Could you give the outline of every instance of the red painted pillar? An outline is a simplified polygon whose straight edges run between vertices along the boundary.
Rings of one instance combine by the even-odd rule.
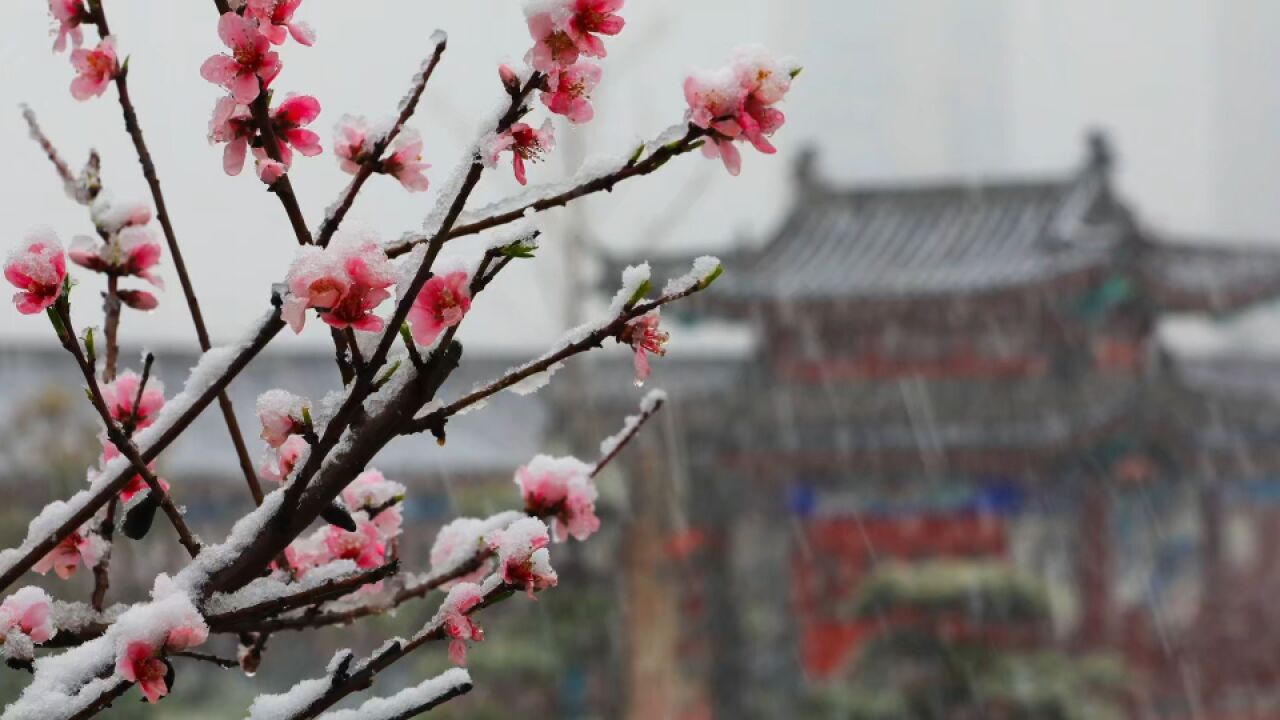
[[[1085,482],[1078,510],[1078,533],[1077,578],[1080,594],[1080,638],[1085,647],[1092,648],[1104,645],[1110,640],[1112,628],[1112,599],[1113,553],[1110,529],[1111,501],[1105,480],[1101,477],[1090,477]]]

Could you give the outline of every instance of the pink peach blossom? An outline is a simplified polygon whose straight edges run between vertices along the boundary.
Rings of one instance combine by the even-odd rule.
[[[399,506],[392,506],[382,510],[369,520],[384,541],[389,541],[401,534],[403,527],[403,516]]]
[[[238,102],[233,96],[223,96],[216,104],[210,121],[208,138],[210,144],[226,143],[223,158],[223,168],[227,175],[236,176],[241,172],[251,143],[257,134],[249,108]]]
[[[300,45],[309,46],[314,44],[315,34],[310,25],[304,22],[295,22],[292,17],[303,0],[248,0],[245,13],[259,20],[261,33],[276,45],[282,45],[290,34]]]
[[[731,176],[738,176],[741,171],[741,153],[732,140],[724,138],[710,137],[701,148],[702,155],[709,159],[719,158]]]
[[[506,64],[500,64],[498,70],[500,79],[504,87],[510,95],[518,93],[521,88],[521,81],[519,76],[513,68]]]
[[[537,70],[546,73],[552,72],[557,66],[574,64],[579,58],[580,50],[567,28],[567,23],[557,17],[560,13],[555,14],[544,12],[528,17],[527,24],[530,33],[535,43],[526,55],[525,60]]]
[[[20,589],[5,599],[0,605],[0,638],[16,630],[26,635],[37,645],[45,643],[57,633],[51,614],[52,600],[45,590],[32,586],[28,586]]]
[[[269,186],[273,184],[288,171],[288,167],[285,163],[270,158],[262,148],[253,148],[253,153],[255,157],[255,171],[262,182]]]
[[[470,309],[471,297],[469,288],[470,276],[466,271],[457,271],[431,277],[424,286],[412,305],[407,319],[416,343],[429,347],[446,328],[456,326]]]
[[[547,73],[552,72],[556,66],[567,66],[576,62],[581,54],[597,57],[605,57],[607,53],[603,42],[597,35],[617,35],[623,28],[626,22],[615,13],[624,5],[623,0],[556,0],[552,2],[526,3],[525,9],[528,28],[535,44],[525,58],[537,70]]]
[[[163,384],[157,379],[150,377],[138,403],[138,391],[141,379],[135,371],[127,370],[118,375],[116,379],[100,388],[102,395],[113,420],[122,424],[129,422],[137,412],[135,429],[142,429],[150,426],[154,421],[156,415],[165,403]]]
[[[432,166],[422,161],[423,141],[416,130],[406,129],[397,136],[390,149],[392,154],[382,161],[381,171],[396,178],[404,188],[412,192],[425,192],[429,186],[429,181],[424,172]]]
[[[87,569],[96,566],[102,555],[102,542],[100,537],[90,530],[87,524],[66,537],[38,562],[33,565],[32,570],[42,575],[53,569],[58,577],[65,580],[71,576],[82,561]]]
[[[303,415],[307,402],[304,398],[280,389],[272,389],[257,397],[256,411],[262,427],[261,437],[271,448],[278,448],[291,436],[301,434],[305,428]]]
[[[474,518],[463,517],[454,519],[439,530],[431,548],[429,557],[433,573],[449,572],[469,561],[488,546],[483,540],[484,521]],[[489,574],[490,564],[487,554],[478,562],[475,570],[454,580],[452,584],[468,582],[478,582]],[[450,584],[441,587],[449,588]]]
[[[149,488],[142,476],[139,474],[133,476],[129,482],[122,488],[119,495],[120,501],[127,504],[136,496],[141,493],[148,490]],[[167,493],[172,486],[163,478],[156,477],[158,485]],[[152,464],[147,467],[154,473],[154,465]]]
[[[544,154],[554,148],[555,140],[551,123],[548,119],[537,131],[525,123],[515,123],[509,130],[491,137],[483,149],[482,157],[487,167],[495,167],[502,152],[511,151],[513,156],[513,165],[515,177],[520,184],[527,184],[524,161],[535,162],[541,159]]]
[[[625,25],[625,20],[615,13],[623,7],[624,0],[574,0],[574,12],[567,25],[568,33],[581,53],[596,57],[605,57],[607,53],[603,42],[596,34],[613,36],[619,34]]]
[[[800,69],[799,65],[794,59],[776,56],[766,48],[752,45],[739,47],[735,50],[733,63],[740,85],[765,105],[773,105],[783,100],[790,89],[793,79]]]
[[[78,236],[73,239],[68,254],[73,262],[88,269],[118,276],[137,276],[158,287],[163,287],[163,281],[154,271],[162,254],[162,246],[145,227],[130,226],[111,236],[107,242],[101,242],[87,236]]]
[[[148,486],[141,474],[135,474],[122,488],[119,494],[120,500],[127,504],[138,494],[148,490]],[[114,444],[108,442],[104,447],[102,462],[103,467],[112,460],[120,456],[120,452]],[[161,488],[167,492],[171,486],[165,479],[156,477],[157,481]],[[148,468],[154,476],[155,463],[148,463]]]
[[[541,99],[551,112],[566,116],[572,123],[585,123],[593,118],[594,112],[590,100],[590,95],[601,79],[602,72],[599,66],[589,61],[581,60],[571,65],[558,67],[549,74],[547,80],[547,89],[541,95]]]
[[[355,174],[367,159],[370,150],[368,122],[363,118],[350,115],[344,115],[335,128],[334,151],[339,160],[340,168],[349,174]]]
[[[285,556],[297,577],[301,577],[310,569],[324,565],[330,562],[334,559],[326,544],[327,528],[321,528],[309,536],[296,539],[285,550]]]
[[[515,481],[521,490],[525,510],[529,515],[552,519],[555,538],[560,542],[571,536],[580,541],[585,540],[599,529],[601,523],[595,513],[595,502],[599,494],[590,476],[591,466],[572,457],[555,458],[540,454],[516,472]]]
[[[640,385],[648,378],[651,372],[648,355],[664,356],[666,352],[665,346],[669,339],[669,333],[659,329],[660,317],[659,310],[655,309],[625,324],[619,338],[621,342],[631,345],[635,352],[634,361],[636,384]]]
[[[149,311],[155,309],[158,305],[158,299],[151,293],[143,290],[129,289],[123,289],[118,291],[118,295],[120,299],[126,306],[136,310],[145,311]]]
[[[451,589],[442,604],[437,617],[450,641],[448,653],[451,660],[455,665],[466,666],[467,642],[481,642],[484,637],[484,631],[469,615],[484,599],[482,589],[474,583],[460,583]]]
[[[689,121],[700,128],[713,129],[730,138],[735,138],[742,132],[736,121],[742,111],[748,92],[741,84],[733,68],[724,68],[716,71],[695,73],[685,79],[683,88],[686,101],[689,107]]]
[[[546,525],[538,518],[528,517],[515,521],[504,529],[495,531],[489,539],[489,546],[497,555],[502,579],[504,583],[510,586],[523,589],[533,598],[534,593],[555,586],[558,581],[557,575],[550,565],[547,547],[550,541]]]
[[[34,314],[43,311],[55,303],[61,294],[66,274],[66,262],[63,249],[56,236],[50,231],[41,230],[29,234],[20,248],[11,252],[4,266],[4,278],[19,290],[12,298],[19,312],[25,314]]]
[[[127,228],[144,226],[151,222],[152,216],[151,206],[147,203],[137,202],[114,203],[109,200],[106,195],[100,195],[91,206],[91,216],[98,231],[106,235],[113,235]]]
[[[115,49],[115,40],[113,36],[107,36],[101,40],[96,48],[89,50],[81,48],[72,51],[71,62],[78,74],[71,82],[71,93],[74,98],[81,101],[101,95],[109,84],[119,73],[119,65]]]
[[[74,48],[79,48],[83,41],[83,35],[80,26],[85,22],[91,21],[91,17],[85,7],[82,0],[49,0],[49,11],[58,24],[57,35],[53,48],[54,52],[61,52],[66,49],[69,37]]]
[[[322,152],[319,135],[304,127],[314,121],[318,116],[321,110],[318,100],[311,96],[290,94],[272,113],[273,128],[278,139],[281,161],[286,168],[291,167],[292,155],[291,147],[307,157],[312,157]]]
[[[357,517],[357,529],[354,533],[332,525],[327,528],[326,545],[333,559],[345,559],[354,561],[358,567],[366,569],[384,565],[387,548],[383,537],[376,526],[361,513],[362,517]]]
[[[163,647],[166,652],[181,652],[203,644],[208,638],[209,630],[203,619],[197,614],[193,613],[187,617],[183,618],[181,622],[170,628]]]
[[[386,479],[382,473],[375,469],[368,469],[357,476],[342,492],[342,498],[347,508],[352,511],[371,510],[385,507],[404,498],[407,489],[403,484]]]
[[[128,644],[124,652],[117,657],[116,672],[127,681],[137,684],[148,702],[155,703],[169,692],[166,680],[169,668],[167,664],[157,656],[157,650],[145,642],[135,641]]]
[[[257,21],[229,12],[222,15],[218,24],[218,36],[233,53],[210,56],[203,64],[200,71],[203,78],[215,84],[225,87],[240,104],[248,104],[254,101],[259,93],[259,79],[264,87],[268,87],[281,70],[278,54],[270,49],[270,41],[260,33]]]
[[[396,282],[396,276],[385,253],[377,242],[366,241],[354,243],[334,243],[323,249],[310,246],[301,250],[286,279],[290,293],[284,302],[283,317],[299,333],[304,325],[306,308],[317,309],[322,320],[331,326],[340,329],[348,327],[363,331],[377,331],[383,327],[383,320],[373,313],[377,306],[392,295],[386,290]]]
[[[771,154],[777,151],[768,138],[785,123],[785,115],[773,106],[784,98],[799,67],[793,60],[777,58],[765,49],[752,46],[737,49],[732,65],[715,71],[695,73],[684,80],[684,94],[689,107],[688,118],[693,125],[710,131],[702,150],[705,157],[721,159],[730,173],[737,176],[741,168],[741,155],[734,142],[744,139],[762,153]]]
[[[305,439],[299,435],[291,435],[273,452],[268,452],[266,460],[260,468],[260,472],[264,477],[279,482],[284,482],[290,476],[304,452],[309,446]]]

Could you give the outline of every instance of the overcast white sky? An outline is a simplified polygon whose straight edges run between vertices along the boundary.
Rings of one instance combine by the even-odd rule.
[[[695,155],[588,204],[585,214],[593,241],[621,247],[671,251],[761,237],[786,205],[788,159],[806,142],[820,146],[824,173],[844,180],[1057,172],[1079,163],[1085,127],[1109,129],[1121,160],[1120,185],[1153,227],[1183,234],[1280,239],[1280,92],[1272,74],[1280,59],[1280,4],[1229,0],[912,0],[631,0],[626,31],[611,43],[595,121],[556,159],[530,171],[532,182],[555,180],[569,170],[576,148],[613,154],[679,120],[684,106],[679,85],[687,67],[717,65],[739,41],[760,42],[801,57],[807,70],[786,103],[789,122],[777,139],[781,153],[772,159],[748,152],[742,177],[734,179]],[[172,216],[215,336],[228,339],[258,313],[271,282],[281,279],[295,248],[280,205],[250,173],[230,179],[220,170],[220,151],[204,141],[209,111],[220,92],[197,76],[202,59],[220,50],[211,1],[104,0],[122,52],[132,56],[130,86],[160,172]],[[437,187],[474,133],[477,114],[501,99],[494,66],[520,57],[528,43],[517,0],[387,0],[355,3],[309,0],[299,13],[319,31],[316,48],[285,45],[278,90],[315,94],[322,104],[323,157],[297,160],[291,176],[312,226],[346,181],[328,152],[331,126],[344,111],[378,116],[391,111],[428,48],[426,39],[437,26],[450,32],[450,48],[412,125],[422,130]],[[10,248],[32,226],[50,225],[66,240],[90,229],[83,211],[62,195],[50,168],[26,136],[16,103],[29,101],[64,154],[78,164],[92,145],[102,151],[106,182],[118,198],[148,197],[113,96],[77,104],[65,89],[72,75],[67,58],[51,54],[45,2],[26,0],[9,8],[0,36],[1,89],[10,106],[0,117],[7,169],[0,176],[0,244]],[[520,264],[479,303],[463,339],[483,346],[540,346],[563,322],[558,226],[551,223],[540,261]],[[419,227],[436,194],[410,195],[385,178],[375,178],[359,200],[351,219],[389,238]],[[156,313],[126,316],[126,332],[147,342],[190,339],[186,313],[170,271],[171,290]],[[23,319],[6,302],[0,310],[0,342],[48,338],[43,320]],[[488,176],[478,199],[492,199],[516,186],[504,174]],[[79,291],[81,322],[98,322],[90,293]],[[324,338],[315,322],[303,339],[283,342],[317,342]]]

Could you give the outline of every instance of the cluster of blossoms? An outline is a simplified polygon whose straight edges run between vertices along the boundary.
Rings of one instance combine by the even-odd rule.
[[[260,469],[261,474],[272,480],[283,482],[291,473],[309,445],[302,434],[309,431],[309,407],[306,399],[283,390],[273,389],[259,396],[256,407],[258,417],[262,426],[261,436],[268,447],[267,456]]]
[[[538,518],[528,517],[516,521],[504,529],[495,531],[489,539],[489,547],[496,554],[501,578],[506,585],[524,589],[532,599],[535,592],[555,586],[559,579],[550,564],[548,547],[550,540],[548,530],[544,522]]]
[[[467,642],[481,642],[484,637],[484,631],[469,614],[483,602],[484,596],[482,588],[473,582],[461,582],[451,588],[442,604],[437,617],[444,629],[445,633],[450,639],[448,653],[451,660],[456,665],[465,666],[466,662]]]
[[[286,278],[289,294],[284,302],[283,317],[297,333],[304,327],[306,309],[316,309],[324,322],[337,329],[351,328],[369,332],[381,330],[385,322],[372,311],[392,294],[387,290],[397,282],[397,275],[381,246],[376,240],[353,239],[338,240],[324,248],[308,246],[301,249]]]
[[[473,570],[455,579],[437,617],[450,641],[449,654],[454,664],[465,665],[467,643],[483,640],[483,631],[469,615],[484,599],[484,588],[478,584],[492,572],[496,560],[498,578],[504,586],[525,590],[532,598],[536,592],[555,586],[559,579],[550,564],[548,547],[552,536],[542,518],[552,521],[556,540],[563,541],[570,537],[583,541],[599,529],[600,523],[595,513],[597,491],[591,478],[592,466],[571,457],[556,458],[540,455],[516,471],[515,482],[521,491],[526,516],[510,520],[503,514],[488,521],[472,518],[457,518],[440,529],[431,549],[430,558],[433,571],[455,573],[470,562],[476,564]]]
[[[402,515],[398,506],[405,497],[405,488],[402,484],[386,479],[378,470],[370,469],[358,475],[342,493],[341,509],[349,518],[352,529],[331,525],[320,528],[310,535],[296,540],[286,549],[286,556],[295,575],[300,577],[310,570],[338,560],[349,560],[362,569],[372,569],[385,564],[393,554],[393,542],[402,530]],[[365,585],[365,591],[377,591],[380,584]]]
[[[49,10],[56,24],[56,38],[53,48],[55,52],[61,52],[67,48],[69,38],[73,49],[70,62],[77,73],[70,86],[71,93],[75,99],[83,101],[101,95],[107,87],[122,71],[117,55],[115,38],[109,36],[103,37],[97,46],[91,49],[81,47],[83,43],[82,24],[95,22],[93,15],[84,4],[84,0],[49,0]]]
[[[43,575],[52,569],[58,577],[65,580],[72,576],[79,565],[83,564],[87,570],[97,566],[107,548],[106,542],[89,521],[83,526],[66,537],[52,550],[31,567],[36,572]]]
[[[152,220],[150,207],[140,204],[113,205],[107,196],[98,194],[96,165],[90,164],[80,182],[74,184],[74,197],[89,207],[100,239],[77,235],[70,246],[69,255],[73,262],[93,271],[116,277],[136,276],[159,288],[164,286],[155,270],[161,256],[161,247],[146,226]],[[71,62],[77,73],[70,86],[72,94],[78,101],[100,96],[123,69],[117,54],[115,37],[105,35],[95,48],[83,48],[82,24],[98,22],[83,0],[48,0],[49,11],[57,25],[54,52],[60,52],[72,45]],[[6,278],[23,291],[27,300],[19,310],[29,314],[46,309],[57,299],[59,291],[50,284],[53,277],[65,278],[65,263],[60,245],[51,233],[37,241],[44,247],[45,262],[34,262],[26,271],[17,266],[11,276],[8,269],[14,260],[6,266]],[[159,302],[151,292],[135,289],[122,289],[117,296],[126,306],[140,310],[153,310]]]
[[[409,192],[425,192],[429,187],[429,180],[424,172],[432,166],[423,161],[423,142],[417,130],[406,128],[399,133],[389,147],[390,154],[375,167],[375,171],[392,176]],[[355,175],[363,164],[373,156],[378,139],[385,135],[371,131],[369,123],[364,117],[344,115],[335,128],[334,150],[339,162],[339,167],[346,173]]]
[[[315,41],[310,26],[292,19],[302,0],[251,0],[235,11],[224,13],[218,21],[218,35],[230,52],[212,55],[199,69],[203,78],[227,90],[229,94],[215,104],[208,135],[211,144],[224,144],[223,168],[228,175],[239,175],[251,147],[260,179],[270,186],[291,168],[294,150],[309,158],[322,152],[319,136],[306,127],[320,115],[320,102],[312,96],[290,94],[268,113],[275,148],[269,149],[249,107],[266,91],[282,70],[281,59],[271,45],[282,45],[290,35],[300,44],[310,46]]]
[[[373,332],[381,330],[385,323],[375,312],[379,305],[392,295],[390,289],[400,278],[377,240],[342,237],[325,248],[310,246],[301,249],[286,278],[289,293],[284,302],[283,317],[297,333],[304,327],[307,310],[316,310],[323,321],[334,328]],[[471,307],[470,274],[463,269],[432,276],[416,297],[407,319],[415,341],[424,346],[430,346],[444,330],[459,324]]]
[[[601,35],[617,35],[626,23],[617,13],[625,0],[526,0],[524,6],[527,25],[535,45],[526,53],[525,60],[537,73],[537,86],[543,104],[551,112],[565,117],[573,124],[589,122],[595,115],[590,99],[602,76],[601,66],[586,58],[604,58],[607,53]],[[526,163],[539,160],[556,146],[553,129],[549,121],[536,128],[524,122],[517,122],[505,131],[487,138],[480,148],[480,159],[489,167],[496,167],[502,153],[511,152],[515,178],[522,185],[527,183]],[[520,75],[509,66],[499,66],[499,75],[508,92],[514,95],[519,92],[522,84]]]
[[[521,491],[525,511],[532,516],[551,519],[556,539],[563,542],[569,536],[583,542],[600,528],[600,522],[595,513],[595,503],[598,493],[591,476],[592,466],[572,457],[555,458],[544,455],[539,455],[516,471],[515,480]]]
[[[524,589],[532,599],[536,592],[556,586],[558,579],[550,564],[548,551],[549,537],[546,525],[538,518],[526,517],[512,523],[505,528],[493,531],[488,540],[487,549],[496,555],[499,569],[497,577],[507,587]],[[484,631],[470,615],[484,602],[487,587],[494,581],[493,577],[481,584],[473,583],[472,578],[460,580],[451,587],[435,618],[450,640],[449,653],[451,661],[460,666],[466,664],[467,643],[483,641]],[[487,566],[481,568],[481,575],[487,574]]]
[[[163,603],[156,617],[152,619],[145,631],[134,638],[122,638],[119,642],[120,648],[117,652],[115,668],[117,674],[125,680],[137,684],[147,701],[153,703],[168,694],[173,681],[174,671],[165,655],[187,651],[204,643],[208,638],[209,630],[201,615],[187,602],[176,602],[171,609],[163,606],[171,603]]]
[[[735,142],[746,141],[762,153],[772,154],[777,151],[768,138],[783,125],[786,116],[774,106],[782,101],[801,68],[794,59],[777,57],[764,48],[751,46],[738,49],[729,65],[720,69],[695,73],[684,81],[684,94],[689,107],[688,118],[690,123],[709,132],[709,139],[702,147],[705,156],[711,158],[719,157],[732,176],[740,173],[741,157]]]
[[[114,205],[103,192],[89,206],[100,240],[83,235],[73,238],[68,254],[73,262],[87,269],[115,277],[137,277],[160,289],[165,286],[156,271],[162,254],[162,246],[148,226],[152,218],[150,206],[141,203]],[[140,310],[153,310],[159,302],[151,292],[134,289],[119,290],[120,299],[129,307]]]

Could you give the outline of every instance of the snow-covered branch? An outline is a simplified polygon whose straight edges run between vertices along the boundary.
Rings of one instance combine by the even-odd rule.
[[[468,644],[484,638],[474,612],[521,591],[531,595],[558,585],[550,560],[551,542],[583,541],[600,529],[595,479],[657,411],[666,396],[651,392],[618,434],[604,440],[597,463],[538,454],[514,473],[524,507],[484,519],[458,518],[439,531],[425,576],[399,571],[398,545],[406,488],[370,467],[384,446],[397,436],[429,430],[443,440],[447,421],[503,390],[534,392],[569,358],[613,340],[634,352],[637,384],[649,377],[650,358],[663,355],[670,335],[659,327],[659,308],[707,288],[720,272],[718,260],[701,257],[688,275],[670,281],[653,300],[647,264],[627,269],[622,287],[603,316],[566,334],[551,350],[446,405],[435,397],[463,358],[456,334],[473,301],[514,260],[533,257],[539,230],[522,226],[482,247],[466,261],[440,258],[447,241],[497,228],[656,171],[672,158],[698,148],[738,174],[740,145],[775,152],[768,139],[784,122],[777,109],[799,67],[758,50],[744,51],[722,70],[695,74],[684,81],[688,113],[663,136],[619,158],[589,163],[576,175],[470,212],[466,208],[485,171],[507,157],[518,183],[555,145],[554,125],[525,123],[536,103],[578,125],[594,118],[590,94],[602,78],[603,38],[622,31],[621,0],[530,0],[524,9],[533,44],[520,68],[499,67],[505,102],[486,119],[457,172],[441,184],[423,232],[392,245],[339,228],[372,174],[387,174],[412,193],[429,187],[420,136],[407,126],[447,45],[440,32],[391,122],[375,125],[344,115],[332,151],[351,178],[312,239],[289,177],[294,157],[322,154],[319,136],[307,127],[320,115],[320,100],[275,89],[282,67],[278,45],[314,45],[316,35],[295,14],[303,0],[216,0],[218,36],[228,50],[206,59],[199,74],[227,92],[215,104],[208,139],[223,146],[223,171],[237,176],[252,153],[255,173],[286,210],[300,249],[267,313],[238,344],[213,350],[128,88],[129,59],[120,60],[102,0],[49,0],[58,29],[55,51],[72,44],[73,97],[88,101],[114,87],[204,354],[180,393],[166,401],[147,358],[142,374],[116,372],[120,307],[154,308],[155,296],[118,285],[129,275],[152,281],[160,246],[145,235],[151,213],[105,201],[95,154],[76,177],[28,112],[30,129],[74,200],[88,206],[101,243],[74,243],[69,257],[76,265],[106,275],[106,373],[99,384],[93,333],[78,338],[71,324],[67,254],[53,233],[33,233],[5,264],[5,279],[18,288],[14,306],[25,315],[47,312],[64,347],[73,354],[106,431],[102,459],[85,490],[38,513],[20,547],[0,552],[0,588],[8,588],[28,569],[68,576],[82,563],[96,572],[91,604],[56,602],[41,588],[23,587],[0,602],[0,627],[7,661],[33,671],[32,682],[2,718],[89,718],[135,686],[153,703],[168,694],[176,657],[228,666],[233,662],[195,649],[213,632],[240,634],[247,646],[241,667],[257,667],[270,632],[318,627],[376,614],[439,589],[449,591],[434,618],[409,640],[394,639],[362,661],[340,652],[322,678],[306,681],[282,696],[263,696],[250,708],[251,717],[385,720],[411,717],[470,690],[471,678],[460,669],[352,710],[326,713],[337,701],[370,686],[381,671],[434,640],[448,639],[451,660],[463,665]],[[217,398],[256,504],[219,543],[199,544],[151,463]],[[262,395],[256,406],[269,459],[260,472],[280,485],[264,495],[224,390],[286,325],[299,332],[309,316],[330,326],[344,388],[315,403],[278,388]],[[148,599],[103,610],[116,510],[123,509],[123,535],[139,540],[157,506],[164,510],[193,559],[174,576],[157,575]],[[96,47],[82,47],[85,24],[98,30]],[[36,648],[63,650],[36,658]],[[394,297],[389,314],[378,308]]]

